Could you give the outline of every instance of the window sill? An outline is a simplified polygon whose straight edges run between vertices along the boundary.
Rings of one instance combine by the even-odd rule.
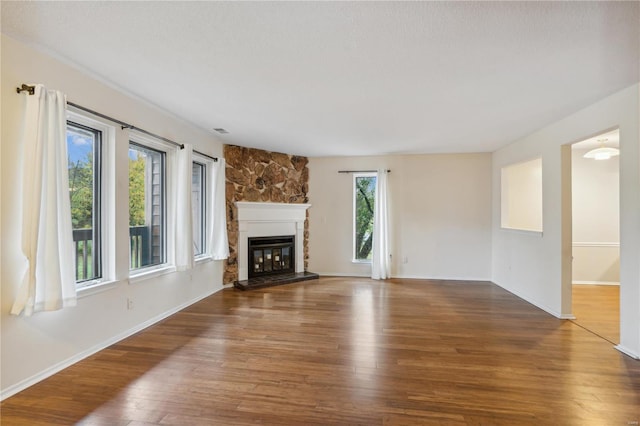
[[[352,259],[352,261],[351,262],[355,264],[371,264],[372,262],[372,260],[364,260]]]
[[[87,285],[77,289],[77,298],[80,299],[97,294],[116,288],[119,281],[102,281]]]
[[[170,273],[176,272],[175,266],[171,265],[160,265],[162,266],[137,271],[129,277],[129,283],[132,284],[143,281],[163,275]]]
[[[202,255],[204,256],[199,256],[195,258],[194,263],[197,264],[201,264],[210,262],[214,261],[212,257],[207,255]]]
[[[504,226],[499,227],[503,231],[511,232],[514,233],[518,233],[526,235],[534,235],[543,236],[543,231],[541,230],[537,230],[518,228],[512,228]]]

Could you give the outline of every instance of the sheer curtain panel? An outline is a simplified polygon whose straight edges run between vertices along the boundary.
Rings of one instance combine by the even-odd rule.
[[[48,90],[42,85],[37,84],[33,95],[26,96],[26,110],[23,124],[22,193],[22,250],[27,262],[27,268],[10,313],[17,315],[24,311],[24,315],[28,316],[35,312],[57,310],[76,304],[75,265],[69,192],[66,135],[66,97],[60,91]]]
[[[209,229],[208,236],[207,247],[210,247],[212,257],[216,260],[221,260],[229,258],[229,248],[227,232],[226,211],[225,182],[225,176],[226,162],[223,158],[219,158],[218,161],[213,163],[210,182],[212,182],[209,200],[210,200],[207,210],[208,218],[211,225]]]
[[[176,270],[181,271],[187,270],[193,268],[194,260],[194,248],[192,200],[192,176],[193,164],[192,153],[193,149],[190,144],[184,144],[182,149],[178,149],[176,157],[177,161],[175,209],[175,262]]]
[[[373,236],[372,279],[383,279],[390,278],[390,258],[388,228],[388,201],[387,170],[383,169],[377,171],[377,181],[375,198]]]

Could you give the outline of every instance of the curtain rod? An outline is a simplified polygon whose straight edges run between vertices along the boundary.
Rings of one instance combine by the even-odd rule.
[[[178,143],[174,141],[137,127],[128,123],[122,121],[98,112],[82,106],[72,102],[67,101],[67,105],[71,106],[94,115],[113,122],[119,124],[122,129],[129,129],[137,131],[172,144],[175,146],[180,147],[180,149],[184,149],[184,144]],[[30,86],[22,83],[21,87],[16,88],[18,94],[25,91],[30,95],[35,95],[35,86]],[[218,158],[205,154],[194,149],[193,152],[217,162]]]
[[[378,170],[339,170],[338,173],[373,173],[378,172]],[[392,171],[389,169],[386,170],[386,173],[390,173]]]

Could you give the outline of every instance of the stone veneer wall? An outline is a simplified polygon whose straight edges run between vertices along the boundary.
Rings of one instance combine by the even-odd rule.
[[[224,273],[223,283],[228,284],[238,280],[238,227],[236,201],[287,203],[307,203],[309,173],[307,157],[297,156],[232,145],[224,145],[224,157],[226,161],[226,203],[228,236],[230,253]],[[307,210],[304,233],[304,263],[306,271],[308,264],[309,210]]]

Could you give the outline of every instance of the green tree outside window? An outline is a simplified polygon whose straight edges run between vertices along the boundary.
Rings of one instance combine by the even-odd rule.
[[[355,233],[354,250],[355,260],[371,260],[372,256],[373,230],[374,206],[375,200],[376,176],[355,176]]]

